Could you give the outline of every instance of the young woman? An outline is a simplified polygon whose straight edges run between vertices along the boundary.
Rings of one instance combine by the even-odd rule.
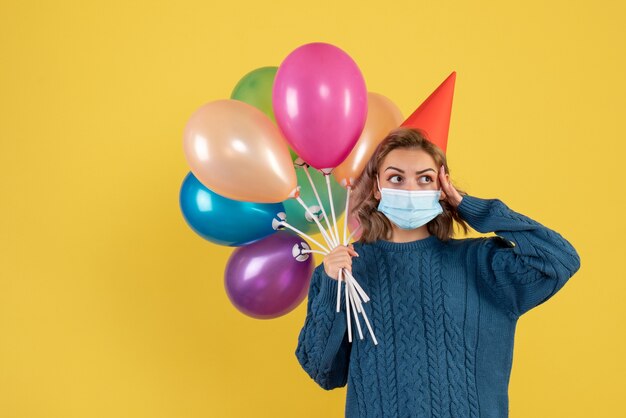
[[[573,246],[558,233],[509,208],[500,199],[481,199],[459,190],[451,183],[445,154],[415,129],[400,128],[391,132],[378,147],[355,186],[353,212],[360,221],[362,233],[358,243],[334,248],[315,269],[310,285],[305,323],[299,335],[296,356],[302,367],[317,384],[327,390],[347,385],[345,417],[508,417],[508,390],[516,323],[521,315],[553,296],[580,267],[580,258]],[[369,339],[348,341],[345,305],[341,303],[341,312],[336,312],[337,277],[340,268],[349,269],[371,300],[363,305],[378,341],[377,346]],[[495,232],[496,236],[454,239],[453,220],[467,233],[468,225],[480,233]]]

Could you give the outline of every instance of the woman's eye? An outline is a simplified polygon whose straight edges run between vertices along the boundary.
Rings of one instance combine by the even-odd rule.
[[[401,176],[397,175],[395,175],[391,177],[387,180],[392,183],[397,183],[401,182]],[[397,181],[393,181],[393,179],[400,179]]]
[[[432,182],[432,178],[429,176],[423,176],[419,178],[424,178],[428,180],[427,183],[428,183]]]

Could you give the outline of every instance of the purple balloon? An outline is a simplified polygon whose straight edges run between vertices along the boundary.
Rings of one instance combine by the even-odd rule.
[[[281,316],[291,311],[299,305],[307,295],[310,281],[315,265],[311,254],[302,254],[301,249],[310,249],[309,245],[297,235],[288,231],[280,230],[267,237],[247,245],[237,248],[231,255],[227,263],[225,271],[225,286],[227,294],[232,304],[241,312],[249,316],[260,319],[269,319]]]
[[[298,156],[316,169],[334,168],[348,156],[362,133],[367,115],[367,91],[364,79],[356,63],[342,50],[330,44],[324,43],[310,43],[299,47],[290,53],[280,65],[275,78],[272,95],[273,107],[276,121],[285,137]]]

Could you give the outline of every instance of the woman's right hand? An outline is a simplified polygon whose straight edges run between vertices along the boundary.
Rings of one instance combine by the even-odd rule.
[[[352,261],[352,257],[359,256],[354,249],[352,243],[348,246],[340,245],[331,250],[323,259],[324,269],[327,275],[336,280],[338,279],[338,273],[341,268],[345,268],[351,272]]]

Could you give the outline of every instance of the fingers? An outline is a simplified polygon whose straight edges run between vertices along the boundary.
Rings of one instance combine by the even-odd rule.
[[[448,192],[451,187],[451,183],[450,182],[446,176],[445,168],[444,165],[441,165],[439,173],[440,180],[440,184],[441,184],[444,191]]]
[[[443,191],[442,196],[445,195],[445,199],[454,207],[458,207],[462,199],[462,197],[458,191],[454,188],[448,178],[446,178],[444,165],[442,165],[439,172],[440,176],[440,182]]]
[[[438,175],[439,179],[439,184],[441,188],[442,191],[440,199],[443,200],[447,200],[449,193],[448,182],[445,175],[445,169],[444,165],[441,165]]]
[[[352,257],[359,257],[352,245],[348,246],[339,246],[335,248],[329,253],[325,257],[323,262],[326,273],[331,277],[338,280],[338,271],[343,268],[351,272],[352,262]]]
[[[329,255],[334,254],[341,254],[345,253],[358,257],[358,253],[354,250],[354,248],[352,244],[348,246],[340,245],[334,248],[329,254]]]
[[[343,253],[341,254],[337,254],[332,256],[328,256],[328,261],[331,265],[331,266],[340,268],[345,267],[350,268],[352,264],[352,257],[347,254]]]

